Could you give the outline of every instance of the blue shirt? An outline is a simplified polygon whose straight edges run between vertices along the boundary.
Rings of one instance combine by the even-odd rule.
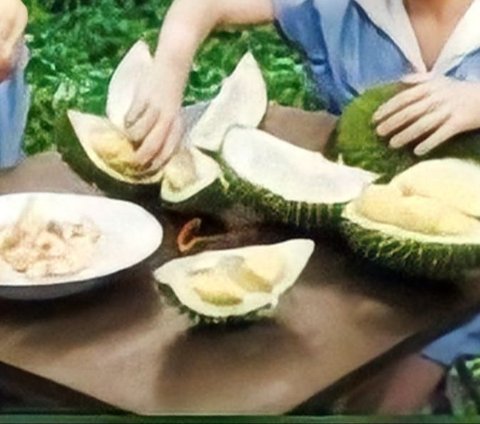
[[[273,0],[277,23],[285,35],[304,53],[317,87],[318,93],[325,101],[329,112],[339,114],[351,100],[370,87],[383,83],[395,81],[412,72],[427,72],[417,40],[402,0]],[[480,81],[480,0],[475,0],[456,28],[430,72],[468,81]],[[449,365],[457,358],[464,355],[480,355],[480,315],[468,324],[439,339],[424,350],[424,355],[442,364]]]
[[[326,103],[327,108],[331,113],[340,114],[342,110],[353,98],[372,86],[388,82],[397,81],[406,74],[418,71],[427,71],[422,59],[419,46],[402,0],[273,0],[277,22],[286,37],[296,45],[304,53],[317,87],[319,95]],[[434,67],[432,71],[441,74],[464,80],[480,81],[480,0],[475,0],[468,12],[460,22]]]
[[[17,65],[16,69],[8,79],[0,83],[0,168],[5,168],[15,166],[23,156],[22,151],[22,143],[29,105],[29,98],[27,85],[24,76],[24,57]]]

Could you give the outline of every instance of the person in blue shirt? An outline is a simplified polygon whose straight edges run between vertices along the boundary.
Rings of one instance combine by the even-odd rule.
[[[155,157],[159,162],[167,159],[179,141],[175,129],[178,125],[183,93],[195,53],[202,42],[215,27],[225,24],[256,24],[275,21],[284,35],[302,51],[311,70],[319,95],[324,99],[328,113],[338,116],[349,102],[368,88],[381,83],[403,80],[408,88],[378,109],[374,116],[377,132],[388,139],[392,149],[413,147],[415,155],[423,155],[457,134],[480,127],[480,0],[180,0],[175,0],[162,27],[151,73],[139,86],[126,121],[130,137],[139,144],[136,157],[140,163],[147,163]],[[449,366],[458,356],[480,354],[480,318],[476,318],[467,325],[449,334],[427,347],[418,361],[429,361],[430,377],[424,376],[426,389],[441,376],[444,366]]]
[[[0,168],[8,168],[17,164],[22,157],[21,146],[26,120],[29,100],[27,88],[23,73],[25,67],[27,54],[23,41],[23,34],[27,23],[28,15],[26,7],[20,0],[0,0],[0,7]]]

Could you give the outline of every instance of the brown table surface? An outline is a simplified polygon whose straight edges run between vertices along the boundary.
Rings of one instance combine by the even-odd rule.
[[[281,299],[276,319],[242,327],[228,328],[191,328],[187,318],[165,303],[147,269],[177,255],[174,243],[179,221],[162,216],[165,233],[164,245],[151,264],[131,272],[92,292],[51,302],[31,303],[0,301],[0,361],[125,410],[143,414],[194,413],[282,414],[289,411],[407,340],[422,344],[432,334],[452,326],[468,316],[480,303],[480,286],[473,280],[458,286],[411,281],[376,272],[353,260],[342,245],[330,239],[318,239],[314,255],[295,287]],[[93,189],[84,183],[54,154],[44,154],[26,160],[19,168],[0,174],[0,193],[46,190],[91,193]],[[273,242],[292,236],[284,229],[267,230],[258,242]]]

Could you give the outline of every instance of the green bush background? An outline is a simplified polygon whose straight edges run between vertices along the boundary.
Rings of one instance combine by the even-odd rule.
[[[137,39],[143,38],[154,48],[162,20],[172,0],[25,0],[30,13],[28,41],[31,52],[31,60],[26,74],[32,90],[32,101],[25,141],[26,152],[30,154],[53,148],[53,131],[57,117],[70,108],[103,113],[106,89],[110,75],[124,54]],[[310,109],[318,107],[314,94],[300,56],[285,43],[273,26],[263,26],[254,28],[234,28],[215,33],[206,42],[197,56],[185,95],[185,105],[210,98],[216,93],[223,78],[230,73],[245,51],[250,49],[260,63],[267,82],[270,99],[279,103]]]

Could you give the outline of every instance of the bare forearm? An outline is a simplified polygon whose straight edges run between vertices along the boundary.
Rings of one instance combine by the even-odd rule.
[[[212,30],[221,25],[228,24],[254,24],[269,21],[273,16],[272,0],[175,0],[166,17],[160,35],[153,66],[149,68],[138,87],[125,121],[130,139],[141,144],[136,153],[137,161],[143,165],[152,164],[162,165],[173,153],[181,141],[182,126],[180,115],[183,93],[194,56],[200,45]]]
[[[273,12],[271,0],[176,0],[171,7],[166,17],[160,33],[158,45],[155,55],[156,65],[163,75],[170,74],[173,81],[164,82],[178,86],[177,90],[181,90],[186,82],[193,59],[199,47],[209,34],[218,26],[230,24],[257,24],[273,20]]]

